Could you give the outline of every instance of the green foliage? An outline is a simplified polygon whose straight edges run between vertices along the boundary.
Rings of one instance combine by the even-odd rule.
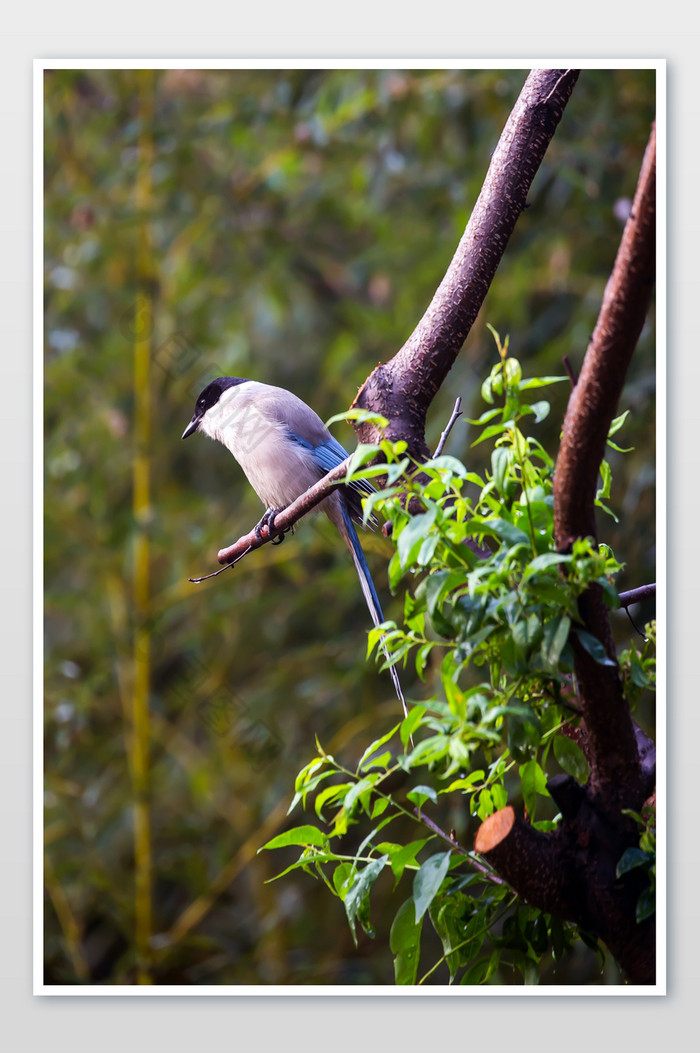
[[[480,475],[453,457],[442,455],[420,465],[410,463],[404,442],[362,449],[355,462],[356,477],[386,476],[386,486],[366,499],[365,516],[380,510],[391,522],[395,550],[388,568],[393,588],[406,584],[403,626],[390,621],[369,633],[369,649],[406,668],[410,661],[421,679],[429,668],[438,669],[442,694],[413,707],[406,719],[369,744],[353,770],[324,751],[298,774],[292,808],[312,802],[321,825],[292,830],[293,844],[305,830],[302,855],[293,865],[320,876],[343,902],[354,935],[356,921],[371,937],[370,892],[385,870],[410,894],[397,909],[389,935],[397,984],[423,983],[444,963],[451,983],[474,984],[498,982],[512,969],[525,984],[538,983],[544,958],[561,956],[581,934],[540,911],[524,905],[494,873],[423,814],[451,800],[481,822],[509,802],[521,802],[536,828],[551,831],[559,822],[547,789],[547,775],[560,770],[585,783],[589,769],[582,750],[562,729],[577,721],[572,645],[574,636],[600,665],[613,664],[600,642],[581,627],[576,600],[595,582],[613,609],[618,603],[614,581],[621,567],[608,546],[580,538],[565,557],[553,550],[553,459],[532,432],[549,414],[549,404],[530,395],[567,378],[523,376],[522,367],[493,330],[499,358],[481,389],[489,408],[472,424],[481,429],[473,444],[492,443],[491,467]],[[623,654],[624,684],[631,698],[651,685],[653,634],[649,632],[641,657],[633,646]],[[420,975],[420,949],[426,915],[441,943],[443,953]],[[652,870],[649,828],[643,845],[624,856],[619,873],[640,865]],[[386,828],[404,818],[423,833],[386,841]],[[360,829],[363,840],[354,852],[339,851],[354,826]],[[360,466],[379,453],[383,462],[368,469]],[[649,907],[648,895],[639,908],[640,918]],[[603,480],[610,478],[607,464],[600,470]]]
[[[367,613],[350,559],[319,516],[274,550],[270,545],[221,577],[194,587],[187,578],[216,568],[215,552],[256,523],[262,509],[226,450],[202,439],[179,440],[200,388],[215,375],[235,374],[289,387],[326,417],[344,410],[374,365],[391,357],[412,332],[446,269],[482,185],[493,149],[525,79],[525,70],[157,70],[149,101],[138,70],[53,70],[44,82],[45,453],[45,665],[46,983],[134,984],[134,798],[130,767],[135,614],[132,590],[136,530],[149,538],[149,616],[142,628],[149,658],[148,819],[151,834],[152,976],[154,984],[383,984],[393,976],[387,926],[425,855],[444,849],[404,814],[380,836],[421,850],[392,856],[372,888],[373,954],[354,947],[345,913],[299,869],[268,886],[278,857],[291,861],[294,846],[256,855],[256,847],[284,831],[286,822],[321,824],[317,816],[286,820],[289,789],[315,735],[353,771],[366,738],[380,737],[397,720],[389,677],[363,661]],[[510,329],[512,349],[531,375],[559,374],[564,353],[578,369],[622,232],[618,205],[632,195],[655,107],[654,70],[583,70],[489,291],[485,315]],[[624,393],[626,457],[609,450],[616,491],[608,539],[630,568],[627,587],[654,579],[654,318],[643,332]],[[431,411],[427,441],[436,443],[458,393],[472,418],[494,346],[480,316]],[[146,451],[151,463],[151,511],[137,522],[132,501],[134,442],[134,340],[150,340],[151,426]],[[401,602],[388,596],[385,568],[392,546],[377,531],[361,538],[387,616],[400,620]],[[407,692],[416,699],[441,695],[440,646],[423,652],[418,680],[412,660],[403,668]],[[491,469],[486,442],[470,448],[474,427],[459,424],[451,433],[449,451],[480,475]],[[536,427],[543,448],[556,449],[566,385],[551,385],[552,413]],[[396,734],[399,751],[421,741],[420,719],[440,720],[427,701]],[[526,764],[537,728],[513,714],[505,720]],[[591,954],[573,959],[577,978],[605,983]],[[474,808],[487,808],[495,781],[477,752],[485,793],[475,790]],[[152,110],[153,157],[144,159],[139,148],[148,109]],[[423,955],[436,939],[430,905],[421,922]],[[370,806],[375,825],[390,814],[388,801],[373,793]],[[318,791],[355,778],[334,776],[323,763]],[[339,421],[332,431],[351,450],[355,434]],[[136,191],[145,173],[153,186],[147,209]],[[321,815],[333,822],[338,797],[322,802]],[[463,840],[462,811],[444,819]],[[648,692],[641,692],[636,718],[648,718]],[[566,983],[568,965],[558,956],[557,978]],[[445,964],[427,981],[444,983]],[[563,641],[553,634],[551,660]],[[618,636],[630,626],[620,613]],[[535,792],[538,811],[549,802]],[[390,740],[377,753],[398,750]]]
[[[636,918],[639,923],[654,914],[656,903],[656,812],[655,802],[645,805],[641,815],[630,810],[625,811],[639,824],[640,834],[639,846],[626,849],[617,865],[616,873],[619,878],[633,870],[640,869],[645,875],[648,884],[642,891],[637,902]]]

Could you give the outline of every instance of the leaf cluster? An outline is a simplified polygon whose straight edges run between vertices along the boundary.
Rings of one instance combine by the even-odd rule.
[[[578,931],[523,903],[490,869],[425,815],[458,805],[473,820],[481,821],[510,802],[519,802],[536,828],[551,831],[560,820],[547,789],[548,775],[561,770],[585,784],[589,767],[572,731],[578,718],[572,642],[575,638],[601,666],[614,664],[600,641],[582,628],[577,599],[595,582],[612,608],[619,603],[614,581],[621,567],[608,545],[580,538],[566,556],[555,551],[553,539],[553,459],[531,431],[549,414],[549,402],[531,396],[567,378],[549,376],[524,378],[520,364],[494,331],[499,357],[481,389],[488,407],[473,424],[480,430],[474,444],[492,443],[490,469],[480,475],[447,454],[416,465],[400,442],[358,448],[349,471],[350,478],[382,478],[384,485],[365,500],[365,518],[380,512],[391,522],[394,551],[388,569],[393,590],[406,586],[403,625],[387,622],[369,634],[368,650],[386,664],[412,665],[421,680],[439,682],[439,691],[428,701],[413,705],[406,719],[370,743],[353,767],[323,751],[298,774],[291,809],[313,803],[316,823],[295,828],[266,844],[267,849],[298,844],[303,851],[287,870],[301,868],[320,877],[343,904],[355,940],[357,924],[374,937],[369,909],[371,888],[385,871],[411,893],[396,910],[389,935],[397,984],[424,982],[446,963],[450,983],[494,983],[514,969],[525,983],[537,982],[545,955],[560,957],[571,945]],[[653,640],[650,635],[641,657],[633,647],[622,656],[630,696],[652,685]],[[442,954],[418,980],[421,937],[426,917],[442,943]],[[421,836],[387,839],[386,828],[400,820],[418,825]],[[358,847],[342,851],[356,825],[364,834]],[[607,466],[600,471],[604,490],[611,475]]]

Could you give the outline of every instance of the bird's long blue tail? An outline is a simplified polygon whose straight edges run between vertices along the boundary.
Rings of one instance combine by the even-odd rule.
[[[341,507],[347,543],[351,553],[365,599],[375,627],[379,626],[384,620],[382,609],[360,542],[349,512],[342,500]],[[396,693],[402,705],[405,716],[409,715],[397,671],[394,665],[390,665],[389,669]],[[390,659],[386,647],[382,644],[385,655]]]

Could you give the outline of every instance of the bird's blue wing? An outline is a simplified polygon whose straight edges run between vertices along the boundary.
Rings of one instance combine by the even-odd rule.
[[[349,455],[342,445],[334,437],[329,434],[323,443],[315,445],[292,432],[288,432],[290,439],[307,449],[320,469],[325,474],[344,461]],[[374,488],[368,480],[358,480],[350,484],[351,488],[359,494],[368,495],[374,492]],[[357,517],[358,521],[362,519],[361,510],[357,501],[357,508],[351,509]],[[371,522],[376,522],[373,516]]]

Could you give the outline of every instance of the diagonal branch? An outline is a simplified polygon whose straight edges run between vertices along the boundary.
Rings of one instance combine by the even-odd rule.
[[[528,193],[578,77],[579,70],[536,69],[529,74],[493,154],[483,187],[452,261],[425,314],[405,344],[390,361],[377,367],[364,384],[352,405],[381,412],[391,423],[382,431],[368,422],[355,427],[362,442],[378,442],[382,437],[406,440],[413,455],[422,460],[429,456],[425,440],[425,421],[429,406],[451,368],[477,316],[516,223],[527,202]]]
[[[275,515],[271,531],[269,522],[259,528],[255,528],[231,545],[223,548],[218,552],[217,559],[220,564],[228,564],[236,561],[248,552],[274,540],[292,528],[294,524],[323,501],[334,489],[343,484],[348,472],[351,457],[348,457],[290,504]]]

